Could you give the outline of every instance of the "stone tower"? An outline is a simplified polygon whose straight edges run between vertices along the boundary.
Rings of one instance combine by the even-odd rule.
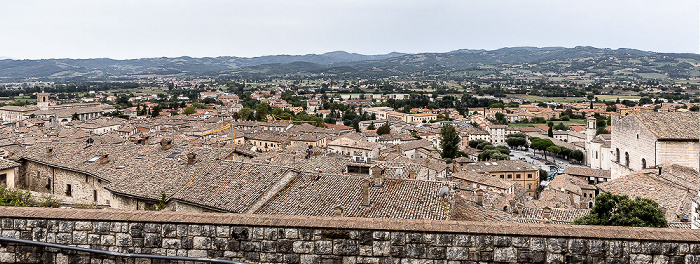
[[[49,93],[45,93],[41,92],[43,93],[37,93],[37,107],[41,110],[48,110],[49,102]]]
[[[592,140],[595,138],[596,132],[596,118],[592,116],[591,116],[587,118],[587,123],[586,138],[585,145],[586,155],[585,159],[586,164],[590,166],[591,161],[593,157],[593,151],[591,145]]]

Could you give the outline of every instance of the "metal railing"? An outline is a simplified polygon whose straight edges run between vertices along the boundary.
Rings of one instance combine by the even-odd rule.
[[[38,246],[47,247],[86,252],[94,254],[128,258],[135,258],[158,259],[178,261],[186,261],[201,262],[214,263],[237,264],[249,264],[249,263],[226,260],[221,259],[201,258],[188,257],[155,255],[145,254],[140,254],[124,253],[101,250],[88,248],[84,248],[51,243],[28,240],[11,238],[4,237],[0,237],[0,242],[5,242]]]

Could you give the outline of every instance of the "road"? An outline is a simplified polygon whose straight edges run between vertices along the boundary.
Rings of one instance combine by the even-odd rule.
[[[545,165],[544,157],[541,151],[536,151],[534,156],[542,158],[537,160],[533,159],[533,153],[531,149],[526,151],[516,150],[511,150],[511,159],[519,159],[524,158],[524,161],[531,163],[538,166],[546,171],[550,172],[550,165]],[[548,155],[546,160],[561,169],[571,165],[569,161]]]

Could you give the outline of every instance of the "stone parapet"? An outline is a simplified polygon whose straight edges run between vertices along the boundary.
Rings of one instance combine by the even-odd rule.
[[[0,207],[0,236],[128,253],[219,258],[257,263],[471,263],[475,262],[552,263],[586,262],[603,263],[700,263],[700,231],[672,229],[559,225],[553,224],[523,224],[417,220],[231,214],[134,211],[28,208]],[[92,263],[133,263],[134,260],[80,254],[38,247],[0,243],[0,263],[61,263],[76,258]]]

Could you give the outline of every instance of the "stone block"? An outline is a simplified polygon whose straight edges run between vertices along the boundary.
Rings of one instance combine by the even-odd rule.
[[[142,238],[144,235],[144,226],[146,226],[142,223],[130,223],[129,226],[129,232],[132,237],[137,238]]]
[[[453,245],[455,246],[464,247],[468,247],[472,246],[471,240],[471,236],[470,235],[466,235],[460,234],[459,235],[455,235],[454,238]]]
[[[192,224],[187,226],[188,229],[187,232],[189,236],[201,236],[201,225],[196,225]]]
[[[260,227],[253,227],[252,230],[252,235],[251,239],[254,240],[260,240],[264,239],[264,228]]]
[[[426,258],[436,260],[442,260],[446,259],[446,248],[444,247],[435,246],[431,246],[427,248]]]
[[[315,241],[314,244],[314,253],[317,254],[332,254],[333,252],[333,242],[331,241]]]
[[[289,239],[295,239],[299,238],[299,234],[298,229],[292,228],[285,228],[284,231],[284,238]]]
[[[493,237],[493,243],[494,247],[509,247],[511,244],[511,238],[506,236],[497,236]]]
[[[248,240],[251,238],[249,237],[250,229],[247,227],[234,227],[232,233],[232,237],[237,240]],[[190,233],[192,229],[193,228],[190,228]]]
[[[564,263],[564,256],[560,254],[548,253],[546,256],[546,263],[550,263],[555,264],[560,263]]]
[[[377,240],[373,241],[372,250],[374,256],[389,256],[391,251],[391,246],[390,241],[375,241]]]
[[[516,249],[512,247],[496,247],[498,248],[494,248],[493,255],[493,261],[500,262],[514,262],[518,259],[517,249]],[[498,241],[498,238],[494,239]]]
[[[630,254],[630,258],[629,256],[630,262],[628,263],[635,264],[644,264],[651,263],[652,259],[652,257],[651,255],[641,254]]]
[[[125,233],[117,233],[115,237],[116,239],[116,245],[122,247],[126,247],[131,246],[133,245],[132,241],[132,237],[129,234]]]
[[[56,236],[56,243],[66,245],[72,244],[72,233],[57,233]]]
[[[384,241],[385,240],[389,240],[390,238],[390,233],[385,231],[374,231],[372,234],[374,240],[380,240]]]
[[[523,250],[518,253],[518,257],[517,261],[520,263],[541,263],[545,261],[545,252],[539,251],[529,251]]]
[[[150,233],[146,233],[146,234],[144,238],[144,247],[152,248],[159,247],[160,247],[162,243],[162,239],[160,234]]]
[[[569,252],[573,254],[579,254],[583,255],[587,254],[587,248],[588,250],[587,241],[583,239],[570,239],[568,242],[568,251],[566,252]]]
[[[69,221],[59,221],[58,226],[58,231],[61,232],[72,232],[74,227],[73,224],[75,222]],[[15,223],[17,223],[16,221]],[[107,232],[109,232],[108,230]]]
[[[359,250],[357,241],[346,239],[338,239],[333,241],[333,254],[335,255],[342,256],[353,255],[357,255]]]
[[[264,252],[277,252],[277,241],[273,241],[265,240],[266,241],[261,241],[261,251]]]
[[[172,238],[177,237],[177,226],[174,224],[163,224],[162,227],[162,234],[164,238]]]
[[[310,241],[294,241],[293,244],[293,253],[309,254],[313,252],[314,248],[314,242]]]
[[[206,250],[202,250],[194,249],[188,251],[188,257],[203,258],[209,257]]]
[[[547,239],[547,252],[552,253],[566,253],[567,247],[567,240],[562,238],[551,238]]]
[[[424,257],[426,250],[426,245],[424,244],[406,244],[405,249],[406,247],[406,256],[409,258],[424,258]]]
[[[207,237],[200,236],[197,236],[193,237],[193,249],[210,249],[211,247],[211,238]]]
[[[284,257],[284,263],[291,264],[299,264],[301,263],[300,256],[299,254],[285,254]]]
[[[160,234],[161,232],[161,226],[160,224],[152,223],[145,223],[144,226],[143,231],[149,233],[156,233]]]
[[[469,249],[464,247],[447,247],[446,250],[446,259],[449,260],[468,260],[469,256]]]
[[[317,255],[301,255],[300,258],[300,263],[303,264],[319,264],[321,260],[321,258]]]
[[[102,235],[101,238],[101,245],[108,246],[112,246],[116,245],[115,235]]]
[[[213,247],[213,249],[220,250],[227,250],[228,248],[228,239],[219,237],[216,238],[215,237],[212,243]],[[276,248],[276,244],[274,247]]]
[[[163,247],[167,249],[177,249],[181,248],[181,241],[180,239],[172,238],[164,238],[162,242]]]
[[[92,222],[86,221],[77,221],[76,223],[75,221],[74,227],[76,231],[88,231],[92,230]]]
[[[406,236],[405,233],[401,232],[391,232],[390,238],[391,240],[391,244],[394,246],[404,245],[406,240]]]
[[[278,238],[279,232],[278,228],[264,228],[264,239],[267,240],[277,240]]]
[[[83,245],[88,244],[88,233],[84,231],[75,231],[72,233],[73,239],[73,244],[78,245]]]

